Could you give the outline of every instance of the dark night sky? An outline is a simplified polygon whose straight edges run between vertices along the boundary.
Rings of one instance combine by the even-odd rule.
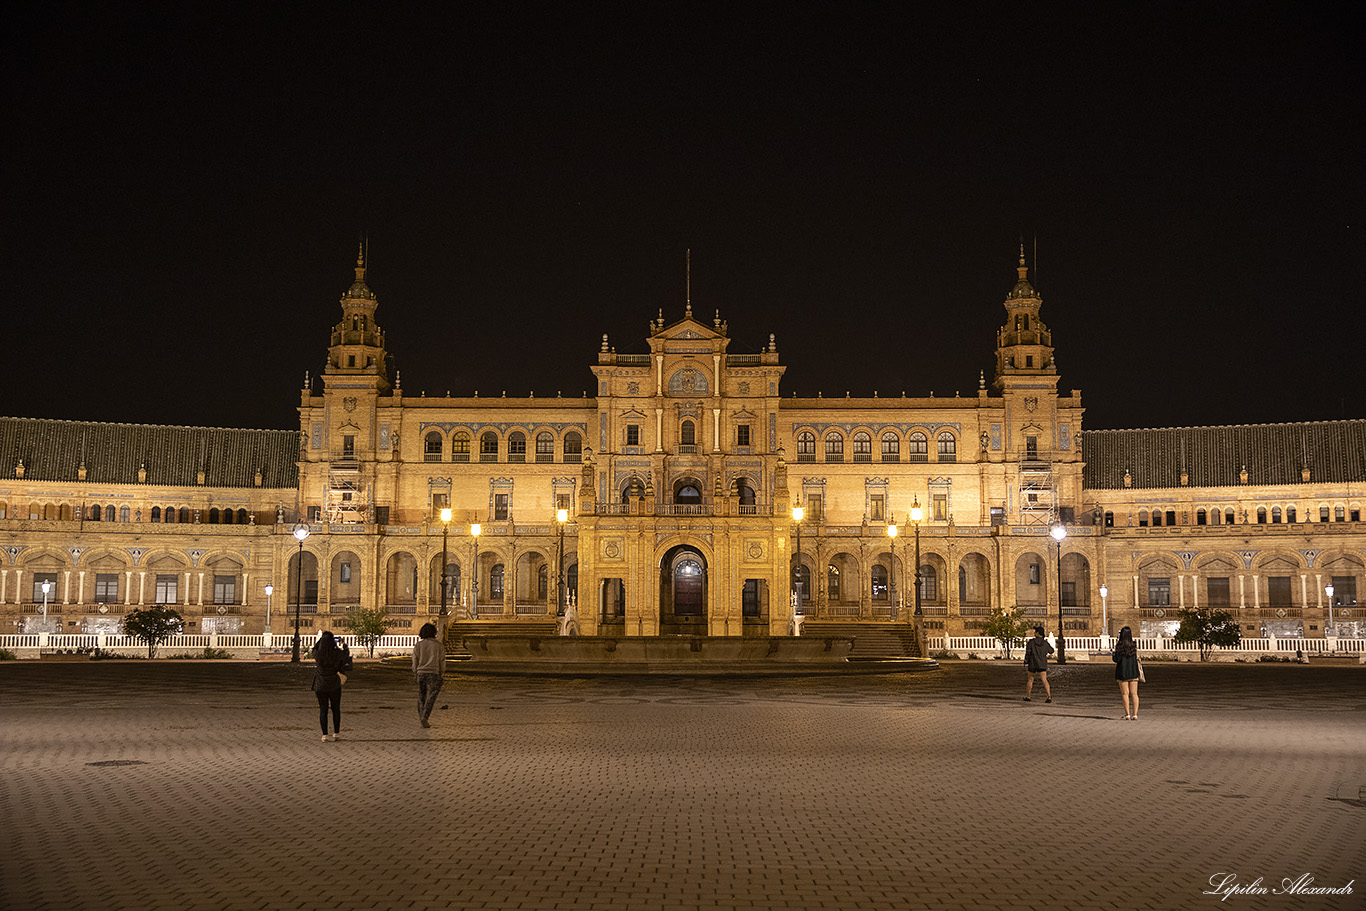
[[[776,332],[789,395],[972,394],[992,358],[1020,235],[1038,243],[1038,282],[1065,389],[1081,388],[1092,428],[1364,418],[1360,294],[1366,283],[1364,88],[1350,3],[1259,5],[949,5],[937,15],[852,6],[262,4],[36,5],[8,18],[0,74],[5,113],[1,220],[6,268],[2,414],[91,420],[292,428],[303,372],[319,370],[361,233],[370,237],[371,281],[406,393],[581,395],[603,332],[621,352],[643,352],[647,320],[683,316],[685,248],[692,247],[694,310],[729,321],[733,353],[755,352]]]

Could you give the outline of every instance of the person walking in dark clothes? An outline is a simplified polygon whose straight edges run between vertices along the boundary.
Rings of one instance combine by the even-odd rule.
[[[352,664],[349,653],[339,647],[332,631],[324,631],[315,645],[313,652],[316,668],[312,684],[319,705],[319,719],[323,742],[336,741],[340,733],[342,675],[350,671]],[[328,734],[328,712],[331,708],[333,733]]]
[[[1053,646],[1044,638],[1044,628],[1038,625],[1035,629],[1035,636],[1026,643],[1024,661],[1028,674],[1026,694],[1023,701],[1032,701],[1031,696],[1033,686],[1036,677],[1041,680],[1046,694],[1045,702],[1051,703],[1051,690],[1047,677],[1048,656],[1054,652]]]
[[[1137,720],[1139,705],[1139,683],[1142,677],[1142,668],[1138,657],[1136,644],[1130,627],[1126,626],[1121,629],[1112,657],[1115,664],[1115,676],[1119,686],[1125,711],[1124,720]],[[1132,700],[1132,710],[1129,708]]]
[[[418,688],[418,715],[421,727],[430,728],[429,718],[443,684],[446,659],[444,645],[436,639],[437,629],[433,623],[426,623],[421,629],[412,654],[412,665]]]

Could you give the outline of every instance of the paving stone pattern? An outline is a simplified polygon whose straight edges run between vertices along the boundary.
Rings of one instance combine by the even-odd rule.
[[[1140,722],[1125,722],[1110,666],[1075,664],[1053,670],[1054,703],[1021,702],[1025,674],[1016,662],[960,662],[923,675],[778,680],[449,678],[429,731],[417,724],[415,687],[402,669],[359,663],[344,695],[342,739],[322,744],[308,668],[270,662],[40,662],[0,663],[0,909],[668,909],[1003,908],[1019,909],[1364,908],[1366,881],[1366,669],[1355,666],[1149,665]],[[1220,871],[1271,887],[1308,872],[1323,886],[1357,881],[1348,896],[1201,895]]]

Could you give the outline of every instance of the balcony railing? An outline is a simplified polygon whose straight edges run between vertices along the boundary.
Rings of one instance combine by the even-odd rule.
[[[680,516],[721,516],[729,514],[729,506],[723,504],[719,510],[712,503],[696,504],[656,504],[653,511],[632,503],[608,503],[598,503],[597,514],[603,515]],[[772,504],[737,504],[735,514],[742,516],[772,516]]]

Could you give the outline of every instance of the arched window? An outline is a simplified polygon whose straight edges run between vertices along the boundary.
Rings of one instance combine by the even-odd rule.
[[[917,431],[911,434],[908,441],[908,447],[909,461],[914,462],[927,462],[928,458],[927,437],[925,433]]]
[[[504,565],[500,563],[494,565],[490,571],[490,588],[489,599],[495,601],[501,601],[504,596]]]
[[[1265,507],[1258,507],[1256,512],[1257,520],[1257,524],[1267,524],[1267,511]]]
[[[520,431],[515,431],[508,437],[508,462],[525,462],[526,450],[526,439],[525,434]]]
[[[1345,506],[1339,505],[1334,507],[1334,522],[1345,522]]]
[[[468,463],[470,461],[471,447],[470,435],[467,432],[461,431],[455,434],[452,439],[451,448],[452,455],[451,458],[452,462]]]
[[[119,522],[126,523],[130,521],[130,507],[126,506],[119,507]]]
[[[1233,508],[1227,508],[1225,511],[1225,524],[1230,525],[1235,524],[1235,512]]]
[[[1280,524],[1282,517],[1282,511],[1280,506],[1274,506],[1271,511],[1271,520],[1272,524]]]
[[[436,462],[441,461],[443,448],[442,436],[439,432],[433,431],[425,435],[424,444],[424,461],[431,462]]]
[[[814,462],[816,451],[816,436],[810,431],[801,431],[797,437],[797,454],[799,462]]]
[[[1148,520],[1148,513],[1145,509],[1138,512],[1138,523],[1139,527],[1147,527],[1149,523]]]
[[[854,462],[870,462],[872,453],[871,438],[870,434],[864,431],[858,431],[852,437]]]
[[[190,510],[186,507],[181,507],[179,511],[178,520],[179,523],[186,523],[190,522]]]
[[[222,513],[222,522],[225,524],[234,524],[235,517],[233,509],[224,509]]]
[[[938,455],[939,462],[956,462],[956,440],[951,432],[945,431],[939,434],[937,439]]]
[[[91,508],[90,517],[91,521],[101,521],[102,507],[98,504],[94,504]]]
[[[1286,523],[1293,524],[1297,522],[1297,508],[1293,505],[1291,505],[1286,508]]]
[[[582,438],[578,432],[570,431],[565,435],[563,445],[564,461],[567,463],[577,463],[582,461]]]
[[[1197,509],[1196,518],[1196,522],[1197,526],[1203,526],[1207,524],[1207,511],[1203,508]]]
[[[496,462],[499,450],[499,443],[497,435],[491,431],[485,431],[480,438],[480,462]]]
[[[756,502],[756,494],[748,479],[743,477],[735,479],[734,484],[735,492],[738,497],[740,507],[753,507]],[[743,508],[741,513],[744,514]]]
[[[151,510],[150,521],[154,523],[161,523],[161,507],[155,505]]]
[[[1106,511],[1104,514],[1104,527],[1114,527],[1114,515],[1113,511]]]
[[[543,431],[537,434],[535,445],[535,460],[539,463],[546,463],[553,462],[554,456],[554,437],[549,431]]]
[[[689,420],[684,420],[680,427],[680,445],[692,447],[696,445],[696,433],[694,421]]]
[[[105,509],[105,520],[112,522],[118,521],[117,516],[117,510],[115,504],[108,504]],[[0,509],[2,509],[3,505],[0,505]]]
[[[834,602],[838,601],[840,597],[840,570],[835,564],[829,564],[827,574],[827,597],[829,601]]]
[[[938,600],[938,586],[937,573],[935,567],[929,564],[923,564],[921,568],[921,596],[922,602],[934,602]]]
[[[690,481],[684,481],[679,484],[675,491],[675,503],[679,505],[696,505],[701,504],[703,500],[700,488],[694,483]]]
[[[208,519],[208,524],[219,524],[219,510],[217,507],[213,507],[209,510]]]
[[[889,593],[887,581],[887,568],[875,563],[871,568],[870,576],[871,582],[871,597],[874,602],[889,600]]]
[[[1162,515],[1161,510],[1156,509],[1152,511],[1152,525],[1155,527],[1162,527]]]
[[[895,432],[890,431],[883,434],[881,439],[882,462],[899,462],[899,438]]]
[[[838,432],[831,432],[825,439],[825,461],[830,462],[843,462],[843,457],[844,442],[842,434]]]

